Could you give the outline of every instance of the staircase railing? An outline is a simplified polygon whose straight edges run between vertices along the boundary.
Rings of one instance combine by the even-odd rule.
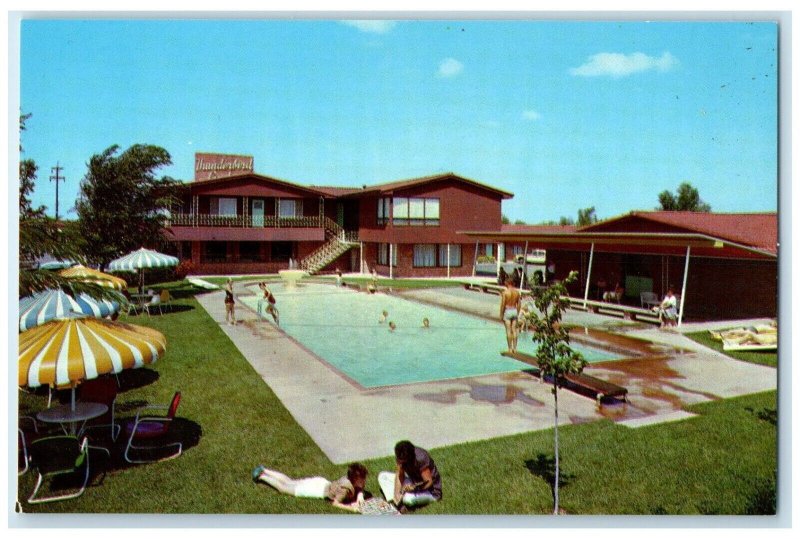
[[[324,244],[302,259],[299,263],[300,268],[303,269],[311,274],[315,273],[330,263],[352,247],[358,241],[357,232],[347,232],[334,221],[326,217],[322,217],[322,224],[325,232],[326,240]]]

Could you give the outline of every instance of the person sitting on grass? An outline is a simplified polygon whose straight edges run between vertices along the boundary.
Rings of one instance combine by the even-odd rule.
[[[330,500],[333,506],[353,512],[360,512],[359,506],[364,500],[364,492],[368,470],[363,464],[357,462],[349,465],[346,475],[334,481],[330,481],[323,477],[314,477],[294,479],[280,472],[268,469],[262,465],[257,466],[252,472],[253,481],[266,483],[282,493],[294,496]]]
[[[442,499],[441,477],[433,460],[428,452],[421,448],[415,447],[410,441],[404,440],[395,444],[396,473],[385,471],[379,473],[378,482],[385,498],[399,507],[403,513]]]

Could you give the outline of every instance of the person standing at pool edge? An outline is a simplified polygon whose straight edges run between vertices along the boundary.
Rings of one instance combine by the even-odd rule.
[[[257,309],[259,320],[263,315],[263,309],[265,302],[267,306],[266,310],[273,318],[277,325],[279,325],[279,314],[276,307],[276,300],[274,296],[267,286],[265,282],[260,282],[258,286],[262,290],[263,296],[262,298],[258,300]]]
[[[516,352],[518,336],[518,329],[517,320],[519,316],[521,299],[521,295],[518,289],[515,288],[513,280],[509,277],[505,283],[506,287],[502,292],[500,298],[500,308],[499,315],[505,326],[508,349],[508,352]]]
[[[233,291],[233,283],[232,278],[228,277],[225,289],[225,297],[224,301],[226,312],[226,322],[234,325],[236,324],[235,313],[235,307]]]
[[[442,499],[442,486],[440,474],[428,451],[413,445],[410,441],[404,440],[395,445],[396,473],[385,471],[379,473],[378,482],[385,498],[399,506],[408,509],[420,507]]]

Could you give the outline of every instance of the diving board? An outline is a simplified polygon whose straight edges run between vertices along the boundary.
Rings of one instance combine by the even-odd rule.
[[[598,405],[602,405],[602,399],[606,397],[621,397],[624,402],[627,402],[627,397],[628,389],[618,385],[581,372],[580,374],[569,374],[564,377],[568,383],[578,388],[589,391],[595,395]],[[503,352],[501,355],[529,364],[539,369],[538,362],[536,357],[531,355],[519,352]],[[539,370],[539,375],[541,378],[541,371]]]

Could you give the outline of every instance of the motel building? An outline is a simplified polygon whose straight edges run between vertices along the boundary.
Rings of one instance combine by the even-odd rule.
[[[526,259],[525,254],[546,252],[546,280],[563,279],[572,269],[579,272],[578,282],[570,286],[570,297],[595,302],[616,285],[623,289],[619,303],[641,308],[643,292],[655,293],[660,299],[671,285],[681,297],[683,320],[703,320],[777,316],[777,213],[730,214],[682,212],[634,212],[584,227],[555,227],[502,224],[502,202],[514,194],[452,173],[356,187],[332,187],[299,184],[255,173],[251,156],[199,153],[195,155],[195,178],[183,186],[178,205],[171,213],[168,235],[181,259],[192,259],[198,274],[273,274],[292,265],[316,275],[333,271],[371,273],[389,277],[475,277],[478,260],[495,260],[498,270],[502,262]]]

